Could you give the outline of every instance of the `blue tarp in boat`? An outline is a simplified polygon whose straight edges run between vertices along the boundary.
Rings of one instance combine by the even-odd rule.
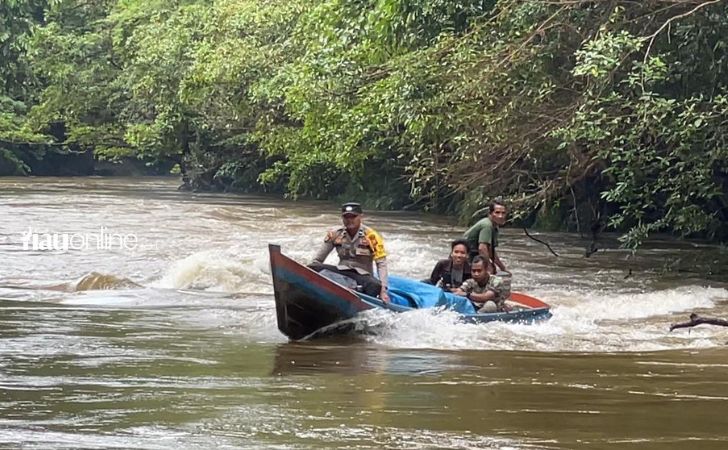
[[[422,308],[445,307],[456,311],[462,314],[475,314],[476,312],[472,304],[467,298],[448,293],[435,286],[424,283],[414,280],[396,276],[389,276],[389,289],[390,301],[395,304],[408,307]]]

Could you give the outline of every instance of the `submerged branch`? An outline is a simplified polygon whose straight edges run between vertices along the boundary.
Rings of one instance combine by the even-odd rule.
[[[680,328],[688,328],[703,324],[714,325],[719,326],[728,327],[728,320],[722,319],[703,317],[698,316],[695,312],[690,315],[690,321],[681,323],[675,323],[670,326],[670,331]]]

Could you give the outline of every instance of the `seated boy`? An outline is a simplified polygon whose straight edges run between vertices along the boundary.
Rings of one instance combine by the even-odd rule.
[[[481,256],[476,256],[471,263],[471,274],[472,278],[465,281],[455,292],[455,294],[467,297],[473,304],[479,313],[491,313],[505,310],[505,302],[510,296],[511,284],[510,277],[491,275],[488,273],[485,261]]]

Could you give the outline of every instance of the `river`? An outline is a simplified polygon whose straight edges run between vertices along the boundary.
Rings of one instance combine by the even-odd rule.
[[[514,289],[539,297],[553,306],[553,319],[540,325],[460,324],[452,314],[421,311],[398,315],[371,315],[379,332],[368,336],[292,344],[277,330],[266,244],[279,243],[287,255],[306,262],[328,228],[339,223],[336,204],[321,202],[289,202],[271,197],[177,192],[175,180],[115,178],[0,178],[0,448],[249,448],[306,449],[452,448],[559,449],[565,448],[728,449],[728,328],[705,326],[668,333],[669,324],[685,320],[692,310],[708,316],[728,317],[728,284],[707,270],[726,260],[726,248],[695,242],[654,240],[635,256],[617,248],[614,236],[605,236],[599,252],[585,259],[585,240],[574,234],[539,233],[561,256],[557,258],[517,229],[502,230],[502,257],[514,272]],[[364,219],[385,237],[392,274],[424,278],[436,260],[448,254],[448,242],[462,232],[451,219],[418,213],[368,212]]]

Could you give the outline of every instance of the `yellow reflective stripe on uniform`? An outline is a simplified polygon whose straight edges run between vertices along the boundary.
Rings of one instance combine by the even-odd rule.
[[[384,247],[384,243],[382,237],[374,230],[370,228],[365,230],[365,235],[369,243],[370,247],[373,253],[373,257],[375,261],[378,261],[385,258],[387,255]]]

